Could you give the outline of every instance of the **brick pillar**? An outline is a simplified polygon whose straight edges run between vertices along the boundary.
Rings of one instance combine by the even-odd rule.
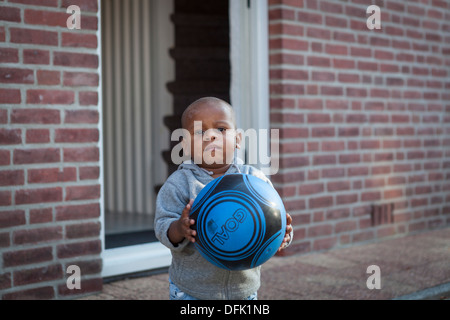
[[[289,248],[290,253],[322,250],[404,234],[448,226],[450,222],[450,80],[450,18],[448,1],[381,1],[269,0],[271,125],[275,128],[280,128],[281,144],[280,172],[272,178],[293,217],[296,233],[295,243]],[[370,15],[365,12],[372,3],[381,8],[381,29],[369,30],[366,23]],[[391,217],[376,225],[371,224],[372,210],[381,206],[392,208]]]
[[[0,299],[54,299],[72,297],[102,290],[101,268],[100,207],[100,134],[99,125],[100,107],[98,103],[100,66],[98,49],[99,9],[97,0],[0,0]],[[65,12],[68,5],[78,5],[81,10],[81,30],[68,30],[66,23],[70,15]],[[81,289],[70,290],[65,283],[71,274],[66,272],[69,265],[78,265],[81,272]]]

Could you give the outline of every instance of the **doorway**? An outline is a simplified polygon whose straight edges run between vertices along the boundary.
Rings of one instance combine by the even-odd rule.
[[[268,75],[267,0],[101,0],[102,22],[101,28],[102,42],[103,131],[104,223],[105,246],[102,254],[104,265],[102,275],[108,277],[166,267],[170,265],[171,258],[170,251],[155,240],[153,231],[154,205],[158,189],[176,168],[171,164],[170,151],[177,142],[170,141],[171,132],[179,127],[181,114],[189,103],[202,96],[213,95],[228,101],[235,107],[240,128],[264,128],[268,126]]]

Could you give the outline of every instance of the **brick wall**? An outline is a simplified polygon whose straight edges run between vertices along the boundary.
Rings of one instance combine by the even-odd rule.
[[[382,238],[448,226],[450,220],[450,2],[441,0],[402,1],[388,0],[334,0],[269,0],[270,40],[270,102],[272,127],[281,129],[281,171],[273,179],[293,217],[296,233],[295,242],[288,253],[306,252],[377,240]],[[366,9],[373,3],[381,8],[381,30],[369,30],[366,25],[367,18]]]
[[[0,0],[0,299],[40,298],[44,299],[63,298],[101,290],[102,282],[100,275],[102,265],[100,255],[102,246],[100,238],[99,123],[98,91],[99,81],[98,30],[99,11],[97,0]],[[81,30],[68,30],[66,23],[70,15],[65,12],[68,5],[78,5],[81,10]],[[65,284],[70,275],[67,271],[69,265],[79,265],[81,273],[81,290],[69,290]]]

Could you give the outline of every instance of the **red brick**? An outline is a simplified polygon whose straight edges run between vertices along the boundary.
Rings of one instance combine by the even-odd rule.
[[[53,64],[59,66],[73,67],[77,68],[79,67],[88,68],[98,68],[99,64],[99,60],[97,55],[93,54],[76,53],[62,52],[54,52],[54,59]]]
[[[98,142],[99,138],[99,129],[55,129],[55,142],[70,143],[79,143],[94,142]]]
[[[313,198],[309,199],[309,209],[313,209],[320,208],[329,207],[333,205],[333,197],[331,196],[325,196],[321,197]]]
[[[41,85],[56,85],[60,84],[60,72],[58,71],[41,70],[37,70],[37,76],[38,84]]]
[[[65,148],[63,151],[63,156],[64,162],[95,162],[99,161],[99,151],[98,147],[88,147],[86,148]]]
[[[54,299],[55,295],[54,290],[52,286],[43,286],[45,287],[41,287],[30,289],[16,291],[9,293],[4,294],[3,297],[4,300],[47,300]]]
[[[79,92],[79,102],[81,106],[96,106],[98,103],[98,93],[96,92]]]
[[[98,12],[98,1],[86,0],[62,0],[61,8],[66,8],[70,6],[71,5],[75,5],[79,6],[81,11],[94,12]]]
[[[56,221],[78,220],[82,220],[96,218],[100,217],[100,206],[97,202],[93,204],[78,205],[74,205],[60,206],[56,207]]]
[[[324,187],[323,183],[318,183],[314,184],[304,184],[300,185],[298,190],[299,195],[308,195],[320,193],[324,192]]]
[[[295,11],[290,9],[282,8],[273,9],[269,10],[269,15],[270,19],[274,19],[276,20],[280,19],[289,20],[295,20]]]
[[[308,23],[319,24],[323,24],[322,15],[318,13],[314,13],[302,11],[300,11],[299,13],[298,11],[297,19],[303,23]]]
[[[40,1],[32,0],[10,0],[7,2],[13,3],[30,4],[28,5],[38,6],[57,7],[58,3],[58,0],[38,0]]]
[[[23,225],[26,223],[25,212],[22,210],[16,210],[12,211],[0,211],[0,229],[4,228],[8,228],[16,226]]]
[[[27,129],[26,134],[26,143],[31,144],[36,143],[49,143],[50,141],[50,133],[49,129]]]
[[[62,36],[62,46],[65,47],[79,47],[95,49],[98,47],[98,40],[96,35],[94,34],[79,34],[71,32],[67,32],[69,33],[63,33]]]
[[[335,128],[333,127],[320,127],[318,128],[312,128],[312,137],[334,137],[335,135]]]
[[[334,86],[321,86],[321,94],[324,95],[343,95],[343,89],[342,87]]]
[[[333,67],[337,69],[354,69],[355,67],[355,62],[354,60],[342,59],[333,59]]]
[[[389,199],[401,197],[403,196],[403,190],[401,189],[394,189],[390,190],[385,190],[383,194],[384,198],[385,199]]]
[[[331,66],[331,62],[330,58],[324,57],[309,56],[307,59],[307,64],[311,66],[325,67],[329,67]]]
[[[317,28],[316,28],[311,27],[307,28],[307,37],[310,38],[314,38],[326,40],[331,40],[331,31],[327,29]]]
[[[98,123],[99,119],[99,116],[98,111],[94,110],[67,110],[64,118],[64,122],[67,123]]]
[[[63,75],[63,84],[66,86],[92,86],[97,87],[99,84],[99,75],[95,73],[77,72],[64,72]]]
[[[20,144],[22,143],[22,139],[21,134],[22,136],[22,131],[19,129],[0,129],[0,145],[13,145]]]
[[[65,201],[77,200],[98,199],[100,196],[100,185],[91,185],[93,186],[87,185],[89,186],[70,186],[66,188],[66,196]]]
[[[47,169],[28,169],[28,183],[52,183],[63,182],[76,181],[77,175],[76,168],[63,168],[61,172],[59,168],[51,168]]]
[[[89,279],[82,278],[80,283],[81,289],[73,290],[68,289],[68,288],[66,284],[58,286],[58,293],[63,296],[79,295],[81,294],[85,295],[90,293],[101,292],[103,287],[103,279],[101,278]],[[80,265],[81,270],[86,270],[84,269],[83,269]]]
[[[23,185],[24,183],[24,174],[23,170],[3,170],[5,171],[0,171],[0,186],[14,186]]]
[[[343,154],[339,155],[339,163],[343,164],[352,163],[357,163],[361,161],[360,159],[360,155],[358,154]]]
[[[74,103],[75,99],[75,94],[73,91],[61,90],[52,90],[32,89],[28,89],[27,92],[27,103],[32,104],[52,104],[65,105],[63,104],[69,105]]]
[[[18,245],[29,244],[35,244],[43,242],[49,242],[62,239],[62,226],[56,226],[54,227],[50,227],[34,229],[26,230],[18,230],[13,232],[13,240],[14,244]]]
[[[53,188],[27,189],[15,191],[15,198],[16,204],[28,204],[39,203],[58,202],[62,201],[62,187],[55,187]]]
[[[6,166],[10,164],[11,163],[10,158],[11,160],[11,152],[10,154],[9,150],[0,150],[0,166]]]
[[[10,288],[11,286],[12,281],[11,280],[11,274],[9,273],[4,273],[0,274],[0,290],[2,290]]]
[[[85,223],[70,225],[66,226],[66,235],[67,239],[87,238],[92,237],[98,237],[100,233],[100,223],[96,222],[98,223]]]
[[[332,192],[346,190],[350,190],[351,186],[349,181],[336,181],[332,182],[328,182],[327,185],[327,190],[328,192]]]
[[[352,167],[348,168],[348,176],[354,176],[367,175],[369,174],[369,170],[368,167]]]
[[[59,245],[57,247],[57,254],[58,258],[64,258],[79,257],[85,255],[94,255],[94,254],[98,255],[101,251],[101,240],[95,240],[91,241],[76,243],[70,243]]]
[[[12,203],[12,195],[11,191],[0,191],[0,206],[10,206]]]
[[[343,151],[346,149],[345,146],[345,141],[322,141],[321,146],[321,151],[327,152],[336,151]]]
[[[20,9],[19,8],[7,7],[3,5],[0,11],[0,21],[17,22],[21,22],[20,11]]]
[[[324,225],[310,226],[307,231],[307,236],[310,237],[317,237],[331,235],[333,231],[333,226],[330,224],[326,224]]]
[[[345,175],[345,169],[341,168],[333,168],[331,169],[324,169],[320,172],[322,172],[322,177],[325,178],[335,178],[344,177]]]
[[[13,159],[14,164],[24,164],[47,163],[52,163],[60,161],[60,153],[59,149],[25,149],[23,150],[19,149],[14,150]]]
[[[336,156],[334,155],[315,155],[317,156],[313,156],[313,165],[332,165],[336,164]]]
[[[313,113],[307,115],[307,122],[310,123],[330,123],[331,121],[330,115],[325,113]]]
[[[50,62],[50,56],[49,51],[39,50],[35,49],[29,50],[23,50],[23,55],[24,63],[27,64],[49,64]]]
[[[357,222],[355,221],[344,221],[336,223],[335,229],[335,233],[339,233],[352,231],[357,230]]]
[[[283,168],[290,168],[301,167],[309,165],[309,161],[308,157],[291,157],[287,158],[284,158],[280,159],[280,166]]]
[[[315,81],[323,81],[334,82],[335,80],[335,75],[333,72],[321,71],[313,71],[312,74],[312,80]]]
[[[52,11],[48,11],[29,9],[25,9],[24,14],[24,19],[26,24],[33,25],[43,25],[53,27],[62,27],[67,28],[67,19],[71,16],[64,11],[57,11],[59,12]]]
[[[14,109],[11,113],[11,123],[24,124],[58,124],[61,122],[60,115],[60,111],[51,109]]]
[[[11,40],[12,43],[19,43],[43,45],[56,46],[58,45],[58,32],[40,30],[30,29],[14,28],[10,28]]]
[[[286,35],[299,36],[303,36],[304,34],[304,30],[303,26],[293,25],[285,23],[278,23],[276,24],[270,24],[269,27],[269,34],[272,35]]]
[[[31,209],[30,212],[30,223],[32,224],[36,224],[52,222],[53,220],[52,208],[43,208],[41,209]]]
[[[0,83],[13,84],[11,83],[18,84],[33,84],[34,82],[34,74],[33,70],[24,69],[12,68],[0,68]]]
[[[5,248],[10,246],[11,245],[10,240],[10,233],[8,232],[4,232],[6,233],[0,233],[0,248]],[[4,285],[2,276],[0,273],[0,290],[5,288]]]
[[[63,273],[61,265],[57,264],[58,265],[51,265],[43,267],[36,268],[30,269],[22,269],[14,272],[14,285],[18,286],[41,282],[46,282],[63,278]]]
[[[48,261],[51,261],[53,258],[52,250],[53,251],[52,247],[44,247],[42,248],[36,248],[21,250],[6,252],[3,253],[3,258],[4,266],[8,267],[31,264]]]
[[[100,174],[100,168],[96,166],[97,167],[85,167],[79,168],[79,179],[82,180],[95,180],[99,178]]]
[[[19,61],[18,54],[18,50],[13,48],[0,48],[0,63],[16,63]]]

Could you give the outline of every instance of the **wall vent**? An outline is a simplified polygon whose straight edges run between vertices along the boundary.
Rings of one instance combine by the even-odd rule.
[[[371,212],[371,220],[372,226],[376,226],[386,224],[394,223],[394,203],[390,203],[386,204],[376,204],[372,205]]]

